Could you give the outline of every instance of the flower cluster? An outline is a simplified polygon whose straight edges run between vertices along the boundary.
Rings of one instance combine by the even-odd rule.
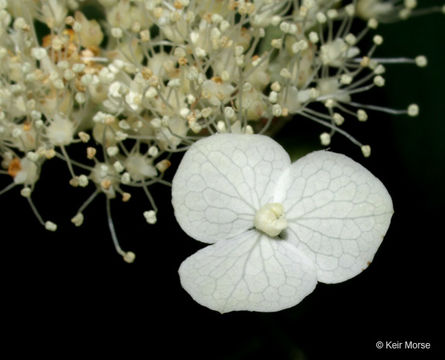
[[[93,1],[71,0],[0,0],[0,141],[1,173],[10,176],[12,181],[0,194],[18,185],[40,222],[50,231],[56,230],[57,224],[43,219],[30,198],[45,162],[54,158],[66,161],[71,186],[90,189],[90,195],[71,220],[78,227],[84,220],[83,210],[102,192],[105,196],[110,230],[117,252],[131,263],[136,255],[120,248],[111,217],[110,200],[119,198],[126,203],[136,191],[143,191],[149,204],[143,214],[149,224],[156,223],[157,209],[149,186],[156,183],[171,185],[164,178],[172,153],[187,150],[198,138],[216,133],[265,133],[275,123],[297,115],[316,121],[328,130],[319,135],[322,145],[329,145],[333,134],[344,135],[360,147],[365,157],[370,155],[370,148],[341,128],[346,116],[366,122],[369,109],[416,116],[419,108],[413,103],[405,111],[354,102],[354,94],[384,85],[385,61],[394,61],[375,58],[374,52],[384,39],[379,35],[374,35],[368,49],[368,32],[376,30],[380,23],[443,9],[439,7],[416,10],[416,0],[395,1],[369,0],[340,1],[336,0],[237,0],[202,1],[184,0],[102,0]],[[71,144],[84,143],[82,161],[73,157]],[[427,60],[423,55],[413,59],[396,59],[425,67]],[[363,29],[354,35],[351,25],[356,18],[362,18]]]

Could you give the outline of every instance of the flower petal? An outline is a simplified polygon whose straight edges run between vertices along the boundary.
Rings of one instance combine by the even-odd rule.
[[[175,212],[176,219],[184,231],[190,236],[203,242],[212,243],[241,233],[253,227],[253,221],[256,209],[261,205],[270,201],[273,196],[273,191],[281,174],[290,164],[289,156],[281,146],[270,138],[259,135],[233,134],[218,134],[198,141],[187,151],[174,177],[172,187],[172,202]]]
[[[315,265],[303,255],[293,245],[282,239],[272,239],[254,230],[251,230],[234,238],[221,241],[206,247],[188,258],[181,265],[179,271],[182,286],[199,304],[222,313],[239,310],[243,310],[267,312],[278,311],[295,305],[314,290],[317,282]]]
[[[383,184],[364,167],[346,156],[326,151],[318,151],[307,155],[296,162],[284,173],[277,188],[275,201],[282,202],[288,223],[287,239],[293,243],[316,264],[318,271],[318,281],[328,283],[341,282],[353,277],[366,268],[372,260],[389,226],[393,211],[392,200]]]

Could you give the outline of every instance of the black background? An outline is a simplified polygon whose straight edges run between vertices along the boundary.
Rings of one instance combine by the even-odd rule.
[[[438,358],[443,349],[443,298],[441,293],[443,268],[444,166],[445,103],[443,88],[445,81],[444,16],[433,15],[379,28],[386,41],[378,53],[382,56],[414,56],[425,53],[429,59],[429,67],[422,69],[407,65],[388,66],[387,86],[366,96],[364,102],[402,107],[417,101],[422,108],[419,118],[397,117],[372,112],[367,124],[358,124],[351,118],[343,126],[360,140],[371,144],[373,153],[370,159],[363,159],[358,149],[339,136],[334,136],[332,150],[346,153],[367,167],[385,184],[393,198],[395,212],[391,226],[371,266],[356,278],[337,285],[319,284],[314,292],[294,308],[271,314],[238,312],[221,315],[196,304],[180,286],[177,270],[183,260],[203,246],[184,234],[174,219],[170,202],[170,189],[162,186],[153,187],[152,191],[160,209],[158,224],[151,226],[145,223],[141,212],[149,208],[142,195],[125,204],[113,201],[113,216],[122,247],[137,252],[135,264],[126,264],[114,251],[106,222],[105,201],[102,195],[85,212],[85,224],[77,229],[68,221],[92,189],[82,190],[67,186],[68,172],[61,162],[53,161],[46,164],[33,197],[43,217],[59,224],[57,233],[47,232],[37,223],[24,199],[15,190],[1,196],[2,286],[1,325],[7,333],[1,342],[18,354],[30,350],[35,354],[56,354],[61,359],[75,353],[83,357],[121,352],[125,358],[263,359],[323,359]],[[276,138],[290,151],[303,147],[313,147],[321,129],[307,120],[298,118],[290,122]],[[379,341],[420,341],[432,343],[430,351],[376,350],[375,343]]]

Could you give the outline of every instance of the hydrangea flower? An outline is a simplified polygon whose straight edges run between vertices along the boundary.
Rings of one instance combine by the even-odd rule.
[[[43,218],[33,200],[34,192],[47,162],[64,161],[65,170],[56,179],[78,189],[84,201],[74,205],[72,223],[81,227],[90,204],[98,198],[104,199],[109,230],[117,253],[127,262],[135,260],[135,254],[120,247],[110,209],[118,202],[133,204],[132,199],[143,195],[147,203],[138,216],[152,226],[160,215],[150,187],[160,184],[170,186],[171,162],[174,153],[185,151],[198,139],[215,133],[274,134],[285,122],[303,118],[321,125],[319,140],[323,146],[329,146],[339,136],[347,137],[367,158],[371,155],[371,139],[354,137],[354,122],[372,121],[377,111],[397,115],[419,116],[420,108],[414,103],[397,109],[372,103],[360,95],[386,85],[385,74],[393,64],[410,64],[425,68],[428,58],[420,54],[414,57],[376,57],[384,39],[378,32],[382,24],[421,15],[445,12],[445,6],[418,5],[416,0],[225,0],[214,1],[166,0],[20,0],[0,0],[0,175],[8,176],[9,184],[0,190],[0,196],[15,188],[25,197],[37,219],[47,230],[55,231],[58,225]]]
[[[358,275],[370,264],[389,226],[393,211],[392,200],[383,184],[364,167],[346,156],[328,151],[312,152],[292,164],[286,151],[271,138],[260,135],[234,134],[217,134],[194,143],[185,155],[174,177],[172,187],[172,201],[177,221],[186,233],[197,240],[210,244],[185,260],[181,265],[179,271],[182,286],[199,304],[222,313],[238,310],[270,312],[292,307],[313,291],[318,281],[325,283],[339,283]]]

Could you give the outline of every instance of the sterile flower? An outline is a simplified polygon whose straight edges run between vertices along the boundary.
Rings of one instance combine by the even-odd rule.
[[[383,184],[360,164],[343,155],[326,151],[313,152],[291,164],[289,156],[281,146],[273,140],[261,135],[217,134],[193,143],[185,155],[174,177],[172,187],[172,201],[177,221],[188,235],[200,241],[211,244],[188,258],[181,265],[179,271],[182,287],[199,303],[221,313],[238,310],[270,312],[294,306],[313,291],[318,281],[325,283],[338,283],[356,276],[370,264],[389,226],[393,211],[392,200]]]

